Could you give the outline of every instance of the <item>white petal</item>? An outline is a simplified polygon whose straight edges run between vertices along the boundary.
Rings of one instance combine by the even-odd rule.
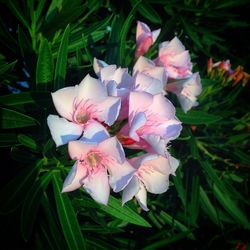
[[[129,161],[126,161],[122,164],[116,164],[118,163],[111,164],[108,166],[108,170],[110,174],[109,181],[110,185],[112,188],[114,192],[119,192],[124,189],[124,188],[129,182],[133,176],[133,175],[136,170],[127,162]]]
[[[91,144],[95,144],[95,145],[104,140],[110,137],[108,132],[105,127],[98,122],[93,120],[90,120],[85,126],[83,136],[81,139],[83,142]]]
[[[146,117],[144,113],[142,112],[137,113],[134,117],[134,118],[131,123],[130,131],[129,132],[129,136],[136,141],[139,141],[140,140],[139,136],[138,136],[136,131],[143,126],[146,122]]]
[[[162,156],[166,156],[167,151],[166,148],[167,141],[164,139],[162,139],[159,135],[155,135],[152,134],[148,135],[143,135],[142,137],[152,148],[153,149],[149,151],[155,153],[162,155]]]
[[[77,161],[73,166],[70,172],[64,182],[62,192],[68,192],[73,191],[79,188],[83,185],[83,181],[86,177],[87,173],[87,169],[85,168]]]
[[[159,35],[161,31],[161,29],[158,29],[154,31],[153,30],[152,34],[153,44],[155,42]]]
[[[76,160],[80,160],[83,159],[90,150],[96,147],[96,145],[88,144],[84,143],[81,141],[71,141],[70,143],[69,141],[68,148],[69,154],[71,158],[72,159]]]
[[[148,69],[151,69],[155,67],[155,63],[151,60],[145,57],[141,56],[140,56],[136,62],[133,68],[133,75],[137,73],[135,72],[142,72]]]
[[[100,72],[102,68],[107,67],[108,65],[107,63],[101,60],[94,58],[93,65],[94,70],[97,76],[100,76]]]
[[[96,106],[99,113],[97,117],[97,119],[103,121],[108,125],[110,126],[113,125],[117,118],[118,117],[121,106],[121,98],[117,97],[110,96],[103,100],[103,101],[98,103]]]
[[[66,144],[70,141],[72,141],[76,140],[81,136],[83,129],[83,127],[77,124],[70,122],[63,118],[61,118],[55,115],[49,115],[47,119],[47,123],[51,133],[52,137],[55,142],[57,147]]]
[[[138,192],[139,191],[140,183],[139,179],[135,176],[133,176],[133,177],[123,191],[122,196],[122,205],[123,205],[128,201],[132,199]]]
[[[147,207],[147,193],[145,188],[141,182],[140,186],[139,191],[135,196],[140,206],[143,210],[148,211],[149,209]]]
[[[105,168],[101,168],[96,172],[91,174],[85,179],[84,180],[84,184],[83,186],[85,189],[91,196],[94,200],[102,204],[106,205],[109,203],[108,202],[110,191],[109,183],[108,178],[107,171]]]
[[[72,119],[74,104],[78,91],[79,86],[77,85],[73,87],[68,87],[60,89],[50,95],[52,95],[53,102],[58,113],[63,117],[71,121]]]
[[[107,97],[107,90],[103,83],[99,80],[94,78],[89,75],[87,75],[82,81],[79,85],[78,93],[77,98],[78,101],[91,99],[92,100],[100,100],[103,98]]]

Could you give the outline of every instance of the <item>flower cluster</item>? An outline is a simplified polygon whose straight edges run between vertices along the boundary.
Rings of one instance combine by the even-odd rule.
[[[243,67],[239,65],[234,71],[231,67],[230,61],[228,60],[224,61],[219,61],[215,63],[214,64],[212,58],[209,58],[207,68],[208,77],[209,76],[214,79],[217,79],[222,82],[223,86],[224,85],[232,84],[232,86],[235,86],[241,83],[244,88],[250,79],[250,75],[246,72],[245,72]]]
[[[54,115],[49,115],[47,121],[52,137],[58,147],[67,143],[70,158],[76,161],[64,183],[62,192],[68,192],[82,187],[98,202],[106,205],[108,201],[111,187],[114,192],[123,191],[121,200],[123,204],[135,197],[142,209],[147,210],[147,192],[158,194],[165,192],[168,188],[170,174],[174,174],[180,161],[171,156],[167,150],[170,142],[178,137],[182,129],[181,123],[175,115],[175,107],[166,97],[167,92],[171,92],[176,94],[185,113],[193,106],[197,105],[196,98],[201,92],[199,73],[192,73],[192,65],[189,54],[177,37],[171,41],[160,44],[158,57],[153,60],[143,57],[148,50],[158,37],[160,30],[151,32],[149,26],[139,21],[137,25],[136,41],[137,45],[135,55],[137,60],[130,75],[128,68],[121,68],[114,65],[109,65],[102,60],[94,59],[94,69],[97,79],[87,75],[79,85],[63,88],[51,94],[56,109],[60,116]],[[127,159],[125,153],[124,148],[140,150],[144,154]]]

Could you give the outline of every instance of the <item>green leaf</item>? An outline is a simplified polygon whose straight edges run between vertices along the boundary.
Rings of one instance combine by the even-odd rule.
[[[50,46],[47,40],[48,39],[42,39],[41,43],[40,44],[38,58],[36,69],[36,83],[38,88],[41,89],[45,89],[46,91],[46,86],[45,84],[50,82],[53,80],[53,76],[54,66],[52,55]]]
[[[203,210],[214,223],[218,225],[222,225],[219,219],[217,212],[215,208],[212,204],[209,198],[203,188],[200,185],[200,202],[202,210]]]
[[[69,24],[68,24],[63,34],[59,49],[56,65],[55,71],[54,86],[54,90],[57,90],[63,87],[64,87],[65,82],[67,62],[68,46],[70,32],[70,28]]]
[[[142,1],[138,1],[137,4],[134,5],[133,8],[129,14],[127,18],[122,27],[120,35],[120,65],[123,65],[125,61],[126,49],[126,40],[127,34],[131,25],[132,21],[134,17],[134,14],[139,6],[141,2]]]
[[[14,67],[17,62],[17,60],[13,61],[12,63],[4,64],[6,65],[1,65],[0,71],[0,75],[3,74],[8,71],[12,71]]]
[[[228,213],[229,213],[234,220],[247,229],[250,229],[250,224],[246,216],[242,210],[238,207],[234,200],[231,199],[227,193],[222,192],[216,184],[214,184],[213,187],[214,191],[214,195],[215,195],[217,199]]]
[[[53,172],[51,171],[45,174],[33,184],[33,185],[29,190],[24,201],[24,204],[22,209],[21,218],[21,232],[23,237],[26,241],[30,238],[36,218],[37,213],[40,205],[40,201],[42,197],[43,192],[45,191],[51,179]]]
[[[43,165],[44,163],[44,159],[40,160],[34,165],[27,167],[20,173],[9,182],[1,191],[0,200],[2,204],[1,203],[1,208],[0,212],[3,213],[9,213],[18,207],[24,200],[28,190],[30,190],[30,188],[34,182],[38,173],[40,169]]]
[[[179,241],[184,238],[185,238],[190,234],[191,230],[185,232],[183,232],[176,234],[172,235],[168,238],[160,240],[158,240],[158,241],[151,244],[144,248],[142,249],[145,250],[152,250],[159,249],[161,247],[169,245],[177,241]]]
[[[50,235],[54,236],[52,238],[53,242],[56,247],[56,249],[64,249],[66,244],[65,240],[62,235],[61,231],[59,230],[58,225],[55,214],[51,205],[51,203],[46,193],[44,193],[41,202],[41,204],[43,208],[43,213],[44,211],[46,219],[45,222],[48,226],[49,225],[48,231],[49,235]]]
[[[0,133],[0,147],[9,147],[17,143],[17,138],[16,134],[10,133]]]
[[[110,196],[108,206],[102,205],[100,205],[100,208],[107,213],[115,217],[128,222],[134,224],[145,227],[151,227],[151,226],[146,220],[133,210],[126,205],[122,206],[120,200]]]
[[[148,3],[145,1],[139,5],[138,11],[140,14],[151,22],[157,24],[161,24],[162,22],[161,18],[157,11]],[[132,0],[132,3],[134,7],[138,1],[136,0]]]
[[[176,108],[176,115],[184,124],[199,125],[203,124],[206,125],[220,121],[223,118],[217,115],[208,114],[208,113],[201,111],[189,110],[186,114],[183,112],[178,108]]]
[[[51,95],[49,92],[43,92],[39,91],[35,92],[31,91],[33,92],[24,92],[17,94],[12,94],[8,95],[0,96],[0,104],[7,105],[5,106],[17,107],[22,106],[25,104],[37,104],[43,107],[48,107],[46,106],[51,105]]]
[[[17,128],[32,126],[36,125],[37,123],[35,119],[29,116],[23,114],[19,112],[5,108],[0,108],[0,118],[1,123],[0,124],[0,128],[4,129]]]
[[[81,232],[79,224],[75,213],[70,200],[67,195],[66,193],[62,194],[61,192],[62,186],[62,182],[61,177],[59,173],[54,173],[53,178],[53,182],[54,194],[59,218],[63,232],[68,245],[68,249],[87,249],[85,241]]]
[[[23,145],[29,148],[34,150],[38,150],[38,146],[35,140],[32,138],[26,135],[22,134],[18,135],[18,141]]]
[[[169,225],[174,228],[179,230],[183,232],[188,232],[188,234],[187,234],[189,238],[194,239],[195,239],[194,235],[191,233],[187,227],[177,220],[175,219],[170,215],[164,211],[161,211],[160,214],[160,218],[161,218]]]

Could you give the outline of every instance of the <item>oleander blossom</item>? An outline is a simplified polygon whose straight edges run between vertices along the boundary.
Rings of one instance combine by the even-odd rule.
[[[189,78],[176,81],[167,84],[166,87],[167,92],[171,92],[175,94],[176,94],[177,97],[182,109],[185,113],[193,107],[196,107],[198,104],[197,100],[197,96],[199,96],[202,90],[201,82],[200,77],[198,72],[197,72],[193,74],[189,77]]]
[[[146,154],[146,155],[135,157],[130,160],[129,161],[136,170],[128,184],[123,191],[122,198],[122,203],[124,204],[135,196],[139,204],[143,210],[148,211],[147,202],[147,192],[155,194],[159,194],[163,193],[167,191],[169,186],[169,176],[170,174],[174,175],[177,168],[179,164],[179,161],[173,157],[169,155],[166,158],[156,154]]]
[[[136,37],[136,48],[135,57],[137,58],[145,54],[156,40],[160,33],[161,29],[157,29],[157,30],[151,32],[151,31],[147,24],[139,21],[137,22]]]
[[[184,45],[181,42],[177,37],[174,37],[171,41],[167,41],[160,44],[159,47],[159,53],[157,58],[155,59],[156,65],[164,67],[167,73],[167,74],[170,79],[177,79],[186,78],[192,75],[192,65],[190,57],[189,51],[185,49]]]
[[[123,145],[129,148],[137,149],[141,148],[150,152],[154,152],[158,154],[165,155],[166,153],[166,144],[170,141],[178,137],[182,128],[181,123],[175,116],[175,109],[173,105],[162,93],[154,95],[144,92],[131,92],[129,99],[129,112],[128,123],[121,129],[120,134],[121,141],[124,141],[124,139],[128,138],[132,139],[132,143],[126,144],[126,139]]]
[[[64,183],[62,192],[68,192],[79,188],[82,186],[91,196],[95,200],[100,203],[107,205],[110,192],[110,185],[115,192],[119,192],[127,185],[135,170],[127,161],[122,147],[116,137],[110,137],[106,129],[100,124],[94,121],[91,121],[87,123],[83,136],[80,140],[69,142],[68,147],[70,157],[76,161]]]
[[[110,126],[115,122],[119,114],[121,103],[121,101],[119,97],[108,96],[107,89],[100,80],[90,77],[92,76],[87,75],[80,84],[72,87],[67,87],[60,89],[52,94],[53,102],[57,111],[61,117],[54,115],[48,115],[47,121],[51,134],[57,146],[62,145],[79,138],[82,134],[86,123],[90,120],[95,120],[101,123],[104,123]]]

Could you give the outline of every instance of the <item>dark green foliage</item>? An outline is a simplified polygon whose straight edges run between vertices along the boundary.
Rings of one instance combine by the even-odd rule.
[[[249,140],[250,108],[248,100],[249,94],[249,83],[244,87],[239,84],[235,87],[223,85],[222,81],[209,78],[206,71],[208,57],[212,57],[216,60],[230,59],[234,67],[241,65],[245,67],[245,71],[250,71],[249,30],[249,1],[240,0],[200,1],[169,0],[113,1],[27,0],[29,1],[1,1],[0,32],[0,107],[1,190],[0,194],[1,230],[1,249],[176,249],[236,249],[237,244],[250,244],[249,237],[250,221],[249,178],[250,159]],[[108,206],[97,204],[82,189],[65,195],[61,193],[62,183],[73,164],[69,159],[66,146],[56,148],[48,129],[46,121],[48,114],[55,114],[50,93],[62,87],[78,84],[87,73],[93,74],[92,64],[94,56],[109,63],[131,68],[134,62],[136,21],[146,22],[152,30],[161,28],[161,33],[157,41],[167,41],[177,35],[191,53],[194,69],[201,73],[203,91],[198,100],[199,106],[185,114],[178,107],[176,115],[183,123],[183,129],[179,138],[171,144],[170,151],[180,162],[176,175],[170,177],[170,188],[166,193],[159,195],[148,194],[148,206],[151,212],[142,212],[134,201],[130,201],[122,208],[120,195],[112,193]],[[158,42],[150,48],[147,56],[152,59],[156,57]],[[22,93],[12,94],[7,86],[17,88]],[[27,81],[29,88],[18,85],[17,81]],[[11,227],[19,228],[13,234]]]

